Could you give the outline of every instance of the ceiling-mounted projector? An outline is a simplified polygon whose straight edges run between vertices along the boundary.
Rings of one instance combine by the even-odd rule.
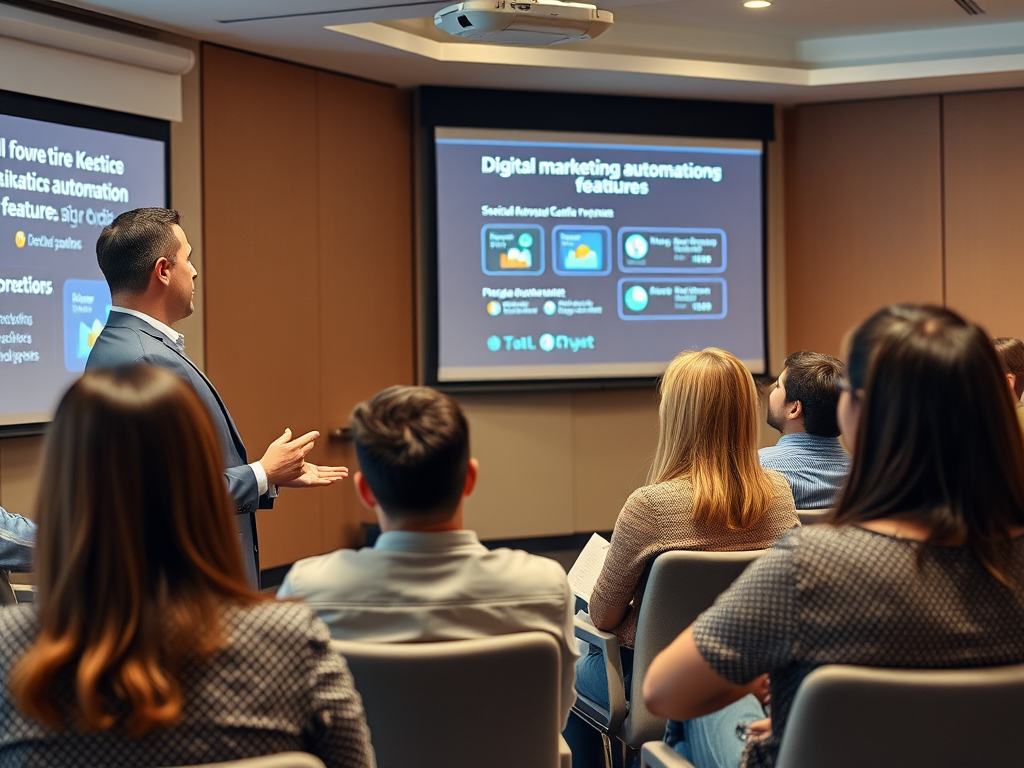
[[[521,45],[553,45],[596,38],[613,24],[613,13],[599,10],[594,5],[554,0],[527,0],[523,2],[504,0],[466,0],[460,3],[443,8],[434,15],[434,23],[440,29],[449,34],[476,41]]]

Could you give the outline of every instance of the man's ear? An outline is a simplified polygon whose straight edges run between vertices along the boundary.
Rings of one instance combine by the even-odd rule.
[[[158,258],[154,265],[152,273],[158,281],[164,285],[169,285],[171,279],[170,274],[173,264],[164,256]]]
[[[354,478],[355,485],[362,504],[369,509],[374,510],[378,507],[378,502],[364,475],[361,471],[356,471]]]
[[[795,420],[802,417],[802,402],[798,400],[792,402],[789,406],[786,412],[786,418],[790,420]]]
[[[479,462],[474,458],[470,458],[468,464],[467,469],[466,480],[463,492],[463,497],[467,497],[471,495],[475,487],[478,474]]]
[[[1006,373],[1005,375],[1009,385],[1011,391],[1015,396],[1016,392],[1015,386],[1016,384],[1016,375],[1013,373]]]

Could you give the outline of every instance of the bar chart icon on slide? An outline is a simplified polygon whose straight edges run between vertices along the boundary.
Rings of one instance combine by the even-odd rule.
[[[544,273],[544,229],[538,225],[524,224],[498,225],[489,223],[481,229],[482,271],[488,275],[526,275],[535,276]]]

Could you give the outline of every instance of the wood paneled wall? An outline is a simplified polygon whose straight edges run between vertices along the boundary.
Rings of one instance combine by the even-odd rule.
[[[316,428],[322,436],[310,458],[315,463],[355,465],[350,445],[327,440],[329,431],[345,425],[353,404],[390,384],[413,382],[413,299],[411,179],[411,106],[408,92],[212,46],[203,46],[203,134],[206,272],[206,370],[229,406],[253,460],[288,426],[296,435]],[[328,489],[283,490],[273,510],[258,513],[262,566],[268,568],[358,542],[360,522],[373,518],[357,502],[350,480]]]
[[[785,155],[787,354],[804,348],[838,355],[844,333],[879,307],[894,302],[943,303],[942,190],[940,96],[799,107],[786,112]]]
[[[1024,339],[1024,315],[1021,290],[1024,285],[1024,90],[952,95],[943,98],[946,262],[946,298],[949,306],[982,323],[993,336],[1013,336]]]
[[[1024,282],[1024,160],[1024,90],[1013,90],[801,107],[786,111],[786,196],[787,351],[805,348],[837,353],[844,332],[882,305],[894,302],[943,303],[985,326],[992,335],[1024,337],[1024,313],[1020,309],[1020,287]]]

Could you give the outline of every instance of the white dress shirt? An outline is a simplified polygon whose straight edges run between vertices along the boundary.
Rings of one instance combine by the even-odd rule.
[[[536,630],[545,631],[555,637],[561,648],[562,697],[560,710],[566,720],[575,698],[575,661],[579,654],[574,640],[573,617],[574,602],[564,569],[555,561],[512,549],[487,550],[471,530],[428,532],[391,531],[381,534],[373,548],[337,551],[297,562],[285,577],[277,598],[302,597],[328,626],[333,638],[365,642],[400,643],[469,639]]]

